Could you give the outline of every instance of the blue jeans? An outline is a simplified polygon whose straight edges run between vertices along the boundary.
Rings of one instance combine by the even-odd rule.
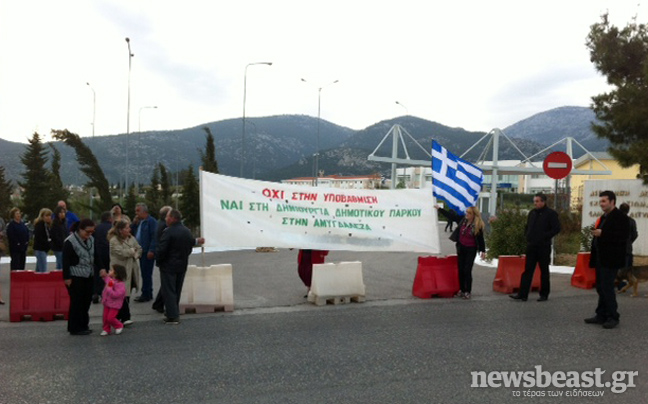
[[[61,251],[53,251],[53,253],[56,259],[56,270],[62,270],[62,264],[63,252]]]
[[[47,252],[43,251],[36,250],[34,251],[36,258],[37,261],[36,266],[36,272],[47,272]]]
[[[142,278],[141,296],[146,298],[153,299],[153,271],[154,267],[155,259],[150,259],[146,258],[146,253],[145,251],[140,259],[140,266]]]

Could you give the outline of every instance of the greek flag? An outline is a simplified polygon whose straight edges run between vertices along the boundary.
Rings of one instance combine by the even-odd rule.
[[[464,214],[467,207],[475,206],[484,178],[482,170],[470,163],[460,158],[449,152],[436,141],[433,139],[432,148],[432,164],[433,194],[436,198],[445,201],[454,211]]]

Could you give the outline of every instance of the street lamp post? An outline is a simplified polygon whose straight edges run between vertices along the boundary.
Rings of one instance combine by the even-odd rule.
[[[128,136],[130,132],[130,86],[131,76],[132,58],[134,55],[131,50],[130,40],[127,36],[125,39],[128,47],[129,66],[128,75],[128,85],[127,108],[127,113],[126,150],[126,170],[125,174],[126,188],[128,188],[128,182],[129,160],[129,153]]]
[[[90,84],[89,82],[85,83],[89,86],[93,93],[93,112],[92,131],[92,137],[94,138],[95,133],[95,129],[96,109],[96,93],[94,89]]]
[[[141,113],[143,109],[156,109],[159,107],[155,106],[143,106],[145,107],[140,107],[138,115],[138,132],[141,132]]]
[[[136,138],[136,145],[135,149],[136,155],[136,167],[140,161],[139,158],[140,139],[139,137],[141,133],[141,113],[143,109],[157,109],[157,106],[145,106],[139,108],[138,115],[138,134]],[[140,170],[136,168],[136,175],[135,184],[136,182],[135,188],[138,193],[139,191],[139,174]]]
[[[246,103],[246,92],[247,70],[248,67],[254,65],[266,65],[271,66],[273,62],[253,62],[255,63],[250,63],[246,65],[244,75],[244,84],[243,103],[242,126],[242,131],[240,165],[240,176],[242,179],[244,170],[245,152],[245,129],[246,121],[245,117]]]
[[[317,129],[316,150],[314,162],[314,169],[315,173],[314,180],[314,186],[317,187],[318,185],[318,176],[319,174],[318,163],[320,151],[320,132],[321,110],[321,92],[323,88],[337,83],[340,81],[335,79],[334,81],[324,86],[320,86],[318,89],[318,110]],[[301,81],[307,83],[309,82],[302,77]]]
[[[404,105],[398,101],[395,101],[396,104],[399,105],[405,109],[406,115],[409,115],[408,108]]]

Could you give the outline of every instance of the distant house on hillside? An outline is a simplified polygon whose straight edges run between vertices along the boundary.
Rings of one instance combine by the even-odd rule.
[[[346,189],[380,189],[382,180],[380,174],[370,174],[372,175],[358,176],[342,176],[334,175],[317,177],[318,187],[324,187]],[[315,181],[315,177],[301,177],[297,178],[288,179],[280,181],[283,182],[281,183],[305,186],[313,186]]]
[[[574,162],[573,169],[588,170],[608,170],[613,173],[610,175],[571,175],[571,181],[572,197],[571,206],[576,207],[583,204],[584,181],[594,179],[614,180],[627,179],[636,179],[639,172],[640,165],[636,164],[628,168],[624,168],[607,152],[590,152],[595,158],[587,154],[582,156]]]

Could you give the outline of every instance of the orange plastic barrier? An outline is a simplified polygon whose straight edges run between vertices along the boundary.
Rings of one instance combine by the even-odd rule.
[[[412,291],[413,295],[420,298],[430,298],[434,296],[445,297],[453,297],[459,290],[459,285],[457,263],[457,255],[451,255],[446,257],[437,257],[431,256],[418,258],[418,265]]]
[[[55,316],[62,316],[66,319],[68,318],[69,304],[69,296],[65,285],[63,281],[62,271],[53,271],[45,273],[37,273],[33,271],[11,271],[10,276],[10,322],[20,322],[25,316],[29,316],[34,321],[50,321],[54,320]]]
[[[577,261],[575,269],[571,279],[571,285],[575,287],[586,289],[591,289],[595,287],[596,281],[596,273],[594,268],[589,268],[590,252],[580,252],[577,257]]]
[[[521,276],[524,271],[526,261],[526,256],[498,256],[498,269],[493,284],[493,291],[509,294],[518,292],[520,287]],[[537,264],[534,274],[532,282],[531,290],[539,290],[541,285],[540,280],[540,269]]]

